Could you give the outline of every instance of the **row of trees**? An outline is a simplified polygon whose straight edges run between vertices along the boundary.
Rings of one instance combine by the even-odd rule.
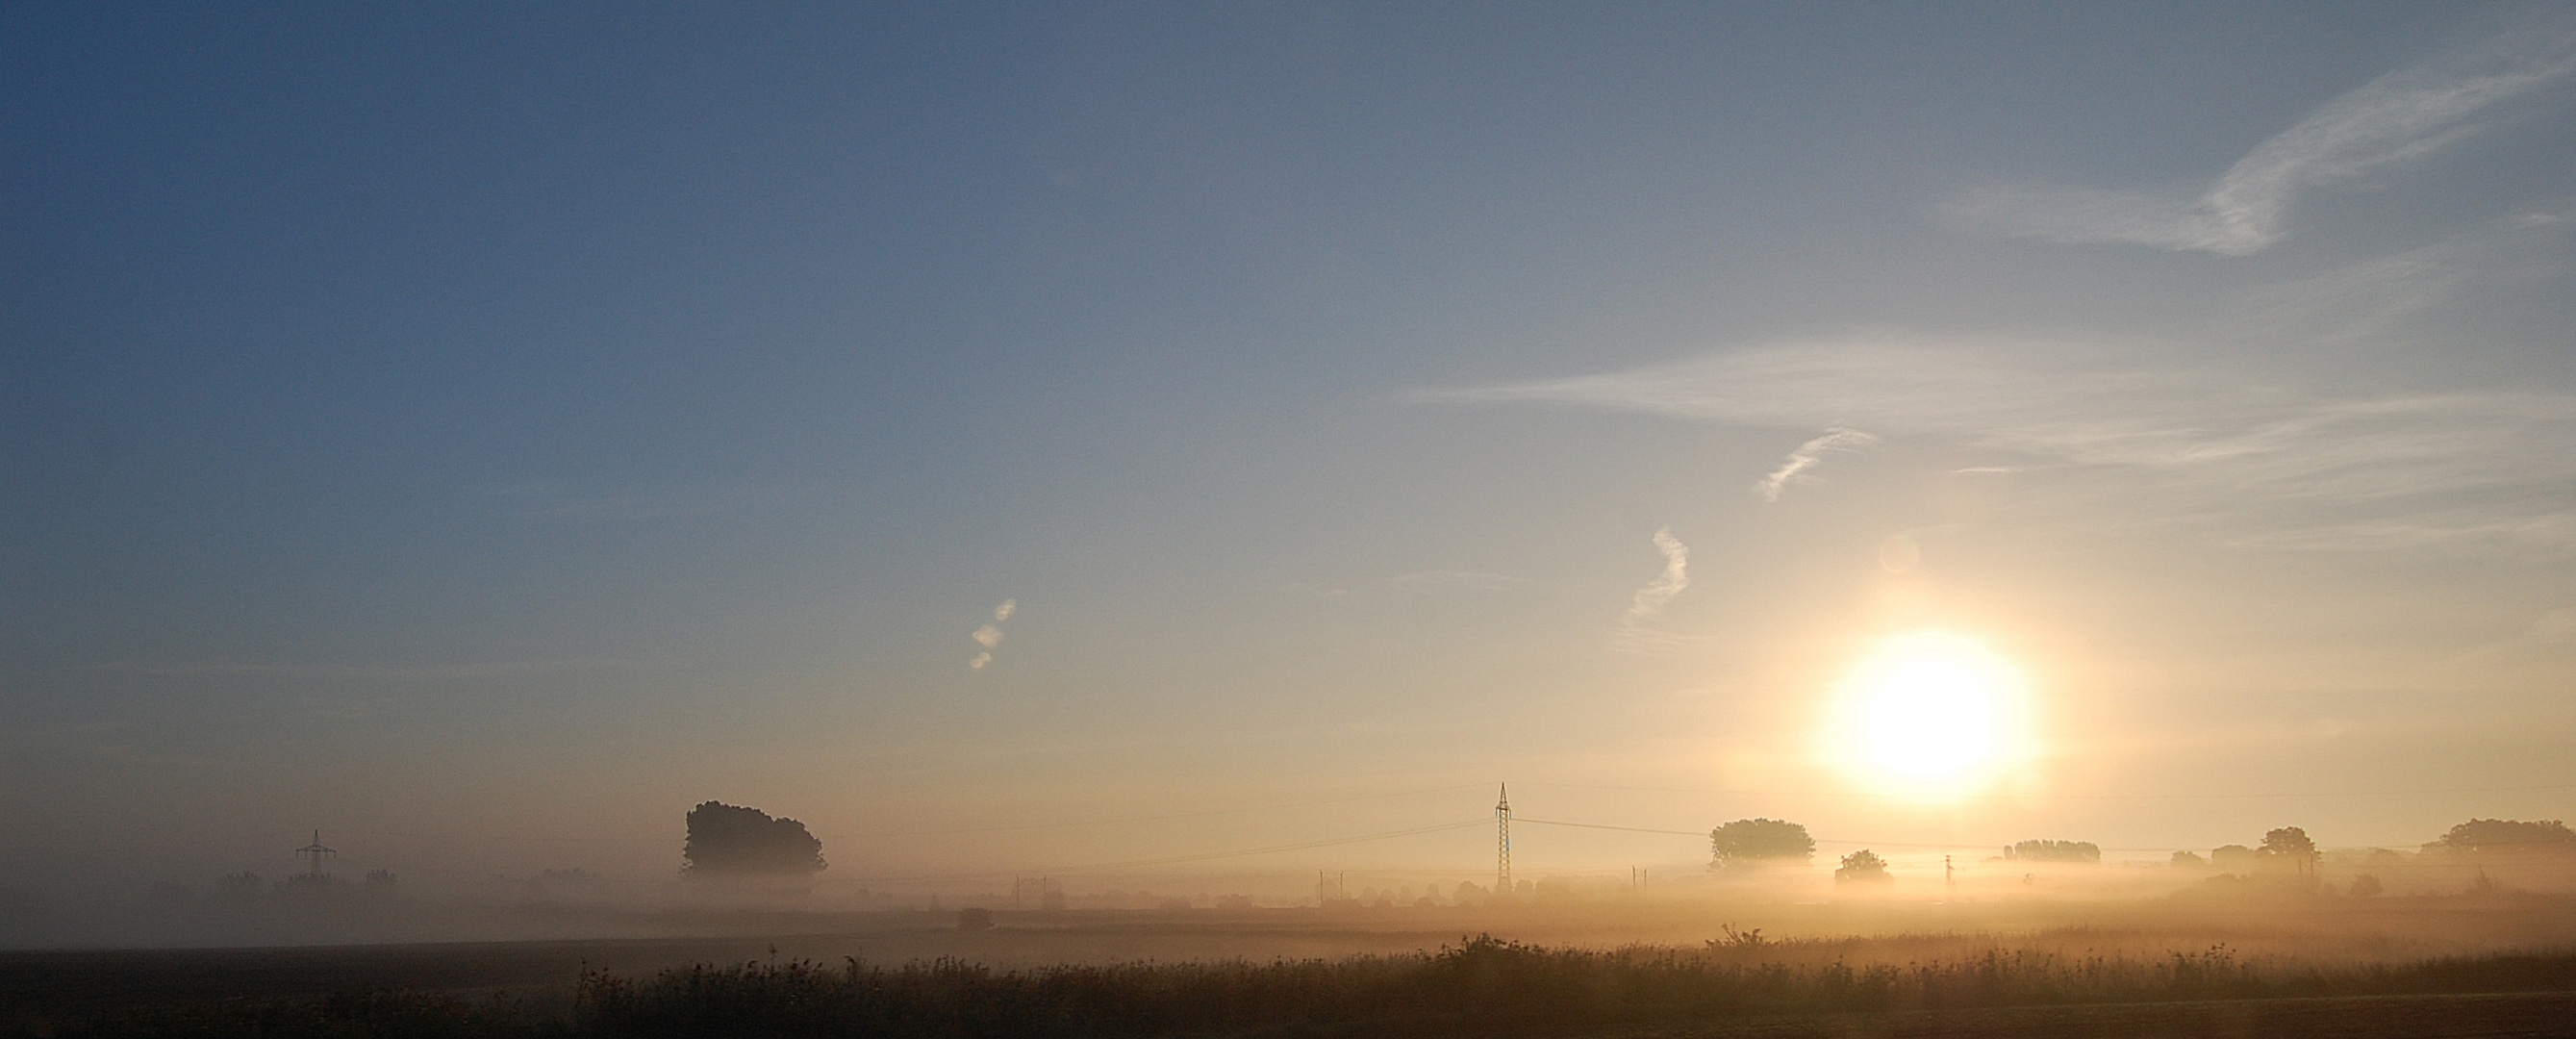
[[[2233,844],[2213,848],[2208,859],[2187,851],[2175,851],[2170,860],[2171,865],[2182,868],[2214,868],[2221,872],[2248,873],[2260,870],[2290,870],[2305,875],[2312,873],[2319,854],[2316,843],[2300,827],[2284,827],[2267,831],[2259,848]]]
[[[799,820],[772,816],[758,809],[707,801],[688,812],[683,874],[695,878],[804,877],[826,869],[821,843]],[[1817,843],[1802,824],[1767,817],[1729,821],[1711,831],[1711,871],[1737,871],[1812,859]],[[2557,819],[2531,822],[2475,818],[2453,827],[2425,848],[2472,853],[2500,851],[2576,853],[2576,833]],[[2268,830],[2259,846],[2228,845],[2215,848],[2207,859],[2186,850],[2173,853],[2172,865],[2243,872],[2284,867],[2309,876],[2319,856],[2316,843],[2298,826]],[[2018,862],[2100,863],[2102,850],[2091,841],[2025,840],[2004,849],[2003,859]],[[1837,879],[1877,879],[1886,876],[1884,860],[1866,850],[1842,858]]]
[[[2474,853],[2487,852],[2509,852],[2576,853],[2576,832],[2559,820],[2525,821],[2474,818],[2454,826],[2442,837],[2424,846],[2429,849]]]
[[[1817,845],[1803,825],[1782,820],[1755,817],[1727,823],[1712,830],[1710,871],[1738,871],[1785,863],[1810,862]],[[2424,845],[2424,850],[2471,854],[2576,855],[2576,832],[2559,820],[2527,821],[2475,818],[2454,826],[2441,837]],[[2312,877],[2321,856],[2317,844],[2302,828],[2293,826],[2268,830],[2258,847],[2232,844],[2213,849],[2208,858],[2186,851],[2174,852],[2170,863],[2176,867],[2212,868],[2225,872],[2285,871]],[[2003,850],[2006,861],[2099,864],[2103,854],[2093,842],[2057,840],[2023,840]],[[1873,880],[1887,877],[1885,860],[1866,849],[1843,857],[1835,875],[1838,880]]]
[[[1811,861],[1817,844],[1802,823],[1756,817],[1727,823],[1711,831],[1711,871],[1738,871],[1778,864]],[[2050,840],[2028,840],[2004,849],[2004,859],[2023,861],[2099,863],[2102,854],[2098,846],[2089,842]],[[1835,874],[1838,881],[1872,881],[1889,879],[1884,859],[1867,848],[1841,858]]]
[[[2076,863],[2097,864],[2101,861],[2101,849],[2092,842],[2053,840],[2025,840],[2006,848],[2002,857],[2007,861]]]

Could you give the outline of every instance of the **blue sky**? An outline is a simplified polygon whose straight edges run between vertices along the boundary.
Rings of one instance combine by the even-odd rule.
[[[1243,820],[929,839],[886,837],[956,820],[997,825],[1420,791],[1280,823],[1314,838],[1475,816],[1484,783],[1510,778],[1563,816],[1687,828],[1763,813],[1875,839],[1986,843],[2042,835],[2199,848],[2299,821],[2329,844],[2426,840],[2467,815],[2564,816],[2576,612],[2576,381],[2568,245],[2576,220],[2576,28],[2557,9],[2481,5],[2231,4],[1734,7],[284,7],[257,12],[27,4],[0,13],[0,741],[0,862],[28,877],[102,851],[172,874],[267,861],[318,825],[355,853],[411,868],[539,868],[524,835],[602,836],[594,868],[667,870],[685,806],[715,796],[808,818],[849,871],[1009,867],[1264,843]],[[1969,632],[2032,673],[2047,750],[2007,796],[1929,811],[1861,796],[1812,754],[1818,704],[1875,640],[1923,627]],[[1606,839],[1554,849],[1563,868],[1698,856],[1688,842]],[[1478,862],[1470,834],[1372,853],[1423,869]]]

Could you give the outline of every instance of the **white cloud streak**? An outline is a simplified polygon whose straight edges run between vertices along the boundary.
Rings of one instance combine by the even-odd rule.
[[[1696,639],[1653,628],[1649,623],[1659,617],[1667,604],[1688,587],[1688,548],[1666,526],[1656,531],[1651,540],[1666,562],[1663,571],[1634,593],[1631,603],[1610,641],[1611,649],[1629,653],[1661,653],[1674,651]]]
[[[1688,548],[1666,526],[1660,529],[1653,535],[1652,542],[1664,557],[1665,565],[1663,571],[1634,594],[1625,620],[1633,624],[1658,617],[1668,602],[1688,587]]]
[[[2328,103],[2292,127],[2259,144],[2198,195],[2041,186],[1993,188],[1969,194],[1943,207],[1944,214],[1961,224],[1995,233],[2070,243],[2129,243],[2234,256],[2255,252],[2281,239],[2284,216],[2300,192],[2353,179],[2377,167],[2429,154],[2481,128],[2476,118],[2506,101],[2532,93],[2576,73],[2576,30],[2564,16],[2444,52],[2419,63],[2392,71]]]
[[[975,671],[984,670],[995,662],[995,653],[1005,636],[1005,632],[999,625],[1015,616],[1018,609],[1016,598],[1006,598],[993,609],[993,623],[983,624],[970,634],[969,638],[983,648],[967,662],[968,669]]]
[[[1752,492],[1767,502],[1777,502],[1784,486],[1792,482],[1811,482],[1815,480],[1808,472],[1820,465],[1827,454],[1838,452],[1856,452],[1877,444],[1878,438],[1863,431],[1845,428],[1832,428],[1821,435],[1805,442],[1783,459],[1777,467],[1753,485]]]
[[[2565,489],[2576,479],[2576,395],[2505,390],[2409,394],[2350,400],[2304,394],[2225,369],[2176,369],[2118,350],[2068,343],[1881,337],[1778,345],[1623,372],[1429,394],[1430,400],[1552,403],[1647,413],[1695,422],[1756,428],[1854,428],[1989,456],[1963,471],[2010,472],[2025,493],[2134,498],[2118,514],[2127,523],[2195,522],[2219,525],[2218,540],[2253,549],[2509,548],[2576,552]]]

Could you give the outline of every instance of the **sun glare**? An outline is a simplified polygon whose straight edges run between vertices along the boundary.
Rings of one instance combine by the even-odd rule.
[[[1926,796],[1957,795],[1984,785],[2028,754],[2026,691],[2013,666],[1973,641],[1947,634],[1926,633],[1900,637],[1881,646],[1852,672],[1837,699],[1833,729],[1836,756],[1844,768],[1876,787]]]

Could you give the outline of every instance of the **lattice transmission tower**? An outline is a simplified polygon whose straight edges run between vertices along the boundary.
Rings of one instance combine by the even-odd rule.
[[[1500,789],[1500,798],[1495,810],[1497,822],[1497,895],[1508,895],[1512,891],[1510,838],[1509,827],[1511,812],[1508,800],[1508,786],[1505,782]]]
[[[336,856],[336,850],[325,847],[319,841],[318,830],[315,830],[311,844],[294,850],[296,856],[307,863],[306,876],[318,878],[325,876],[323,865],[326,859]]]

